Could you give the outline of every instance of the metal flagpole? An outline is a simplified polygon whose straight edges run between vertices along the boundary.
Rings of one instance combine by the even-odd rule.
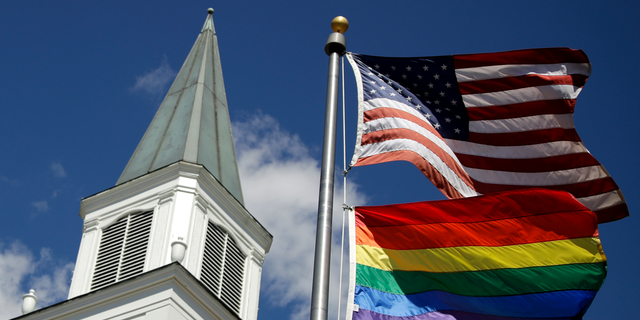
[[[325,46],[325,51],[329,56],[329,64],[325,119],[323,150],[322,158],[317,226],[316,235],[315,253],[310,320],[326,320],[328,316],[329,282],[332,220],[336,143],[336,132],[339,76],[339,59],[346,51],[346,39],[343,34],[348,28],[348,22],[346,18],[339,16],[333,19],[331,26],[334,32],[329,37]]]

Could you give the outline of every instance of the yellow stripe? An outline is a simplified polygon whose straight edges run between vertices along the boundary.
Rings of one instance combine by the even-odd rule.
[[[603,262],[604,258],[599,249],[600,240],[594,237],[533,243],[518,245],[493,247],[475,246],[412,250],[397,250],[385,249],[363,245],[356,245],[357,263],[379,269],[389,271],[394,270],[440,272],[457,272],[487,270],[507,268],[519,268],[547,266],[581,263],[594,263]]]

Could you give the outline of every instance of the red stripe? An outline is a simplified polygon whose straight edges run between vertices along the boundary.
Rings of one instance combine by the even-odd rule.
[[[375,227],[362,225],[363,213],[356,208],[356,244],[395,250],[412,250],[467,246],[487,246],[491,247],[515,245],[580,238],[593,237],[595,224],[593,214],[587,210],[555,213],[555,208],[550,208],[554,213],[536,215],[532,216],[471,223],[438,223]],[[431,214],[424,210],[416,211],[414,215]],[[458,210],[458,206],[451,204],[451,210]],[[518,210],[528,203],[520,202]],[[369,223],[368,214],[365,222]]]
[[[626,203],[623,203],[618,205],[611,207],[595,211],[598,218],[598,223],[603,223],[615,221],[629,216],[629,212],[628,207]]]
[[[361,224],[359,212],[367,216],[365,223],[369,227],[374,227],[442,223],[468,223],[517,218],[549,213],[588,211],[586,207],[577,201],[569,193],[537,188],[532,189],[512,191],[495,194],[451,200],[428,201],[390,205],[376,206],[362,206],[356,207],[356,225]],[[415,214],[415,212],[424,212],[424,214]]]
[[[412,114],[408,112],[392,108],[379,107],[365,112],[364,111],[363,118],[363,122],[366,123],[370,121],[385,118],[398,118],[407,120],[412,122],[427,130],[442,140],[440,135],[431,124],[427,123],[425,119],[421,117],[417,117]]]
[[[443,150],[443,149],[427,138],[412,130],[408,129],[390,129],[388,130],[380,130],[363,135],[361,145],[364,146],[368,144],[377,143],[399,139],[406,139],[415,141],[421,144],[431,151],[440,159],[462,180],[471,187],[472,183],[466,171],[457,163],[455,159]],[[421,156],[422,161],[426,161],[422,158]]]
[[[460,55],[454,55],[454,64],[456,69],[487,66],[507,64],[543,64],[566,63],[589,63],[588,56],[581,50],[577,50],[566,48],[547,48],[543,49],[533,49],[519,50],[495,53],[474,54]]]
[[[523,88],[551,85],[571,85],[581,87],[584,85],[588,77],[583,75],[575,74],[577,75],[549,76],[532,74],[523,76],[502,78],[487,80],[464,82],[458,84],[460,92],[463,94],[471,94],[495,92],[511,90]]]
[[[530,173],[543,172],[548,172],[600,165],[598,161],[589,153],[576,153],[544,158],[526,159],[507,159],[491,158],[480,156],[461,154],[455,154],[462,165],[469,168],[498,171]]]
[[[483,194],[513,190],[517,190],[538,187],[542,187],[554,190],[566,191],[578,198],[586,197],[600,194],[619,189],[617,185],[611,177],[607,177],[573,184],[559,185],[524,186],[520,185],[514,185],[494,184],[484,183],[476,180],[472,177],[474,187],[478,192]]]
[[[357,162],[354,166],[360,166],[383,163],[393,161],[408,161],[415,165],[443,194],[449,198],[464,198],[434,167],[418,154],[412,151],[402,150],[401,151],[397,151],[385,153],[363,158],[359,158]],[[469,179],[468,176],[465,178]]]
[[[541,100],[515,104],[498,106],[482,107],[467,108],[470,121],[479,120],[492,120],[516,118],[546,114],[566,114],[573,113],[576,101],[575,99],[561,99],[557,100]]]
[[[517,146],[537,144],[558,141],[569,141],[580,142],[581,140],[575,129],[552,128],[554,129],[536,130],[523,132],[503,133],[483,133],[469,132],[469,142],[487,145],[498,146]]]

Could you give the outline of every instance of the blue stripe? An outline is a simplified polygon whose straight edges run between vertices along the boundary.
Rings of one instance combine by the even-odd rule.
[[[381,314],[365,309],[361,309],[358,311],[354,311],[352,319],[357,320],[575,320],[575,317],[551,318],[536,319],[527,317],[528,318],[514,317],[504,317],[489,315],[484,315],[469,313],[458,311],[442,311],[440,312],[436,311],[410,317],[397,317]]]
[[[512,296],[484,297],[477,297],[463,296],[441,291],[432,291],[409,295],[399,295],[383,292],[356,284],[355,299],[354,303],[358,304],[360,308],[391,316],[402,317],[408,317],[436,311],[461,311],[473,313],[506,317],[541,318],[557,318],[572,317],[585,311],[591,303],[598,291],[578,290],[572,290]]]

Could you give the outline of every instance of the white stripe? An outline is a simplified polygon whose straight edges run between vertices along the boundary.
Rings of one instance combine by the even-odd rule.
[[[521,146],[493,146],[480,144],[464,141],[449,139],[444,139],[448,146],[457,154],[463,154],[504,159],[529,159],[542,158],[567,154],[584,153],[590,153],[584,146],[582,142],[564,141],[556,141],[538,144]]]
[[[447,144],[443,141],[441,137],[436,135],[415,123],[411,121],[401,118],[394,118],[389,117],[365,122],[364,134],[377,131],[396,129],[406,129],[411,130],[421,135],[436,145],[453,159],[461,166],[455,154]]]
[[[461,194],[465,197],[475,196],[479,194],[466,184],[444,161],[423,145],[414,140],[406,139],[395,139],[377,143],[364,145],[360,157],[362,158],[397,151],[401,151],[405,150],[415,152],[428,162]]]
[[[362,138],[363,118],[363,107],[362,107],[364,99],[363,94],[363,86],[362,79],[359,68],[353,58],[352,53],[347,53],[346,55],[354,73],[354,77],[356,78],[357,91],[358,103],[358,119],[356,141],[355,145],[354,152],[352,159],[349,165],[351,167],[356,163],[362,148],[361,143]]]
[[[573,129],[574,127],[573,114],[559,114],[557,115],[551,114],[541,115],[524,117],[507,119],[471,121],[469,123],[469,131],[479,133],[498,133],[521,132],[558,128],[569,129]]]
[[[552,75],[562,75],[575,74],[590,75],[590,63],[560,63],[558,64],[518,64],[508,65],[510,64],[459,69],[455,69],[458,82],[462,82],[520,76],[529,74]]]
[[[618,205],[624,203],[618,192],[618,190],[614,190],[609,192],[592,196],[587,197],[577,198],[577,200],[593,211],[599,210]]]
[[[423,119],[426,124],[431,125],[425,118],[423,114],[415,109],[415,107],[402,103],[398,101],[385,98],[376,98],[362,102],[362,107],[364,112],[376,109],[377,108],[389,108],[398,110],[403,111],[409,113],[418,118]]]
[[[469,108],[506,105],[522,103],[534,101],[546,100],[569,99],[576,99],[582,88],[571,85],[559,84],[561,85],[548,85],[493,92],[473,94],[467,94],[462,96],[465,106]]]
[[[464,167],[466,172],[474,179],[481,182],[491,184],[526,186],[548,186],[572,184],[582,182],[594,180],[608,177],[607,173],[602,169],[600,165],[548,172],[532,173],[514,172],[479,169]]]

